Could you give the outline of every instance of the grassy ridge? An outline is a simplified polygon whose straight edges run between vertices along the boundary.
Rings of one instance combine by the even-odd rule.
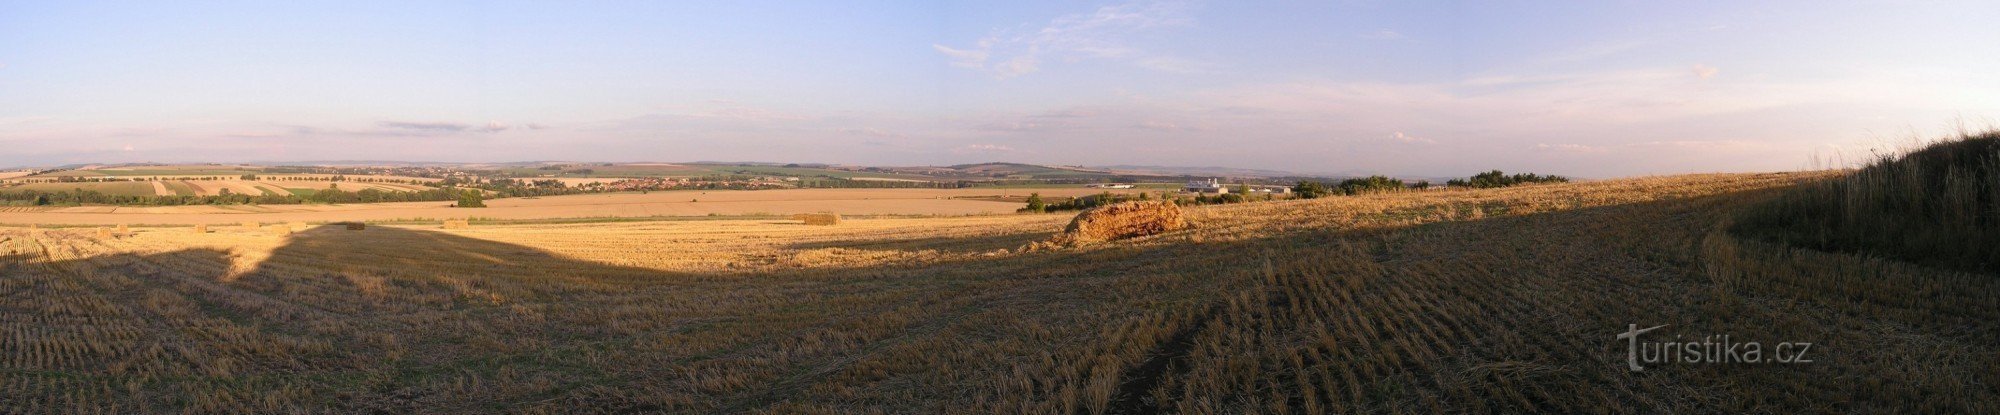
[[[1828,251],[1858,253],[1883,256],[1929,265],[1985,273],[2000,273],[2000,132],[1964,135],[1898,156],[1885,157],[1847,176],[1801,186],[1768,203],[1749,210],[1734,229],[1740,235]]]

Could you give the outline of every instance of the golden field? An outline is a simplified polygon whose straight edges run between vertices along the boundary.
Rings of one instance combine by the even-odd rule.
[[[1671,176],[1471,191],[1413,192],[1189,208],[1190,230],[1068,249],[1020,250],[1062,228],[1069,214],[851,219],[830,227],[747,219],[440,226],[290,227],[137,227],[106,238],[87,228],[0,229],[0,413],[183,412],[1147,413],[1736,412],[1815,411],[1989,413],[2000,409],[2000,282],[1993,278],[1739,239],[1723,231],[1737,212],[1790,186],[1840,172]],[[479,217],[639,216],[677,209],[835,210],[854,204],[988,203],[987,212],[1009,212],[1018,204],[852,189],[804,200],[783,191],[602,195],[492,200]],[[1669,365],[1628,372],[1624,342],[1613,338],[1630,324],[1662,325],[1691,336],[1720,333],[1819,344],[1813,363],[1778,365]],[[43,223],[25,216],[98,223],[238,222],[464,216],[416,205],[261,213],[0,213],[0,223]]]
[[[1067,187],[1036,189],[830,189],[663,191],[644,193],[612,193],[487,200],[487,208],[465,209],[450,207],[454,202],[405,202],[354,204],[137,206],[0,207],[0,225],[117,225],[176,225],[237,223],[244,221],[292,222],[381,221],[478,217],[489,219],[521,220],[559,218],[622,218],[668,216],[749,215],[783,215],[821,211],[853,215],[973,215],[1011,213],[1023,204],[996,200],[1003,198],[1020,199],[1032,192],[1051,197],[1070,197],[1103,193],[1104,189]],[[343,189],[352,189],[353,184],[343,183]]]

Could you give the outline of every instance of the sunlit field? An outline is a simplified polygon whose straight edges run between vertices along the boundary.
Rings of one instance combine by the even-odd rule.
[[[1095,189],[1076,186],[1043,188],[908,189],[797,189],[746,191],[732,190],[688,190],[612,193],[498,199],[485,202],[487,208],[471,209],[453,208],[451,201],[329,204],[149,206],[84,205],[80,206],[0,206],[0,225],[176,225],[240,223],[244,221],[279,222],[302,222],[436,220],[451,218],[473,218],[503,220],[778,215],[825,212],[853,215],[954,216],[1010,213],[1023,206],[1019,201],[1031,193],[1059,199],[1102,193],[1133,193],[1148,189]]]
[[[853,219],[831,227],[780,219],[662,220],[630,222],[490,224],[446,230],[435,224],[374,225],[358,232],[332,225],[134,227],[105,237],[92,228],[0,227],[0,412],[578,412],[979,413],[1672,412],[1863,411],[1992,412],[2000,383],[1999,283],[1990,278],[1739,239],[1725,230],[1738,212],[1791,186],[1842,172],[1673,176],[1480,190],[1410,192],[1190,208],[1191,230],[1065,249],[1019,250],[1050,237],[1070,219],[1066,214]],[[1813,362],[1787,365],[1673,365],[1628,372],[1622,333],[1629,324],[1686,326],[1686,336],[1721,333],[1816,342]]]

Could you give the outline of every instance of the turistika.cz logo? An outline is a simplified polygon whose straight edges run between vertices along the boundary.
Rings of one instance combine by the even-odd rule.
[[[1778,343],[1766,354],[1767,348],[1760,342],[1737,342],[1728,335],[1711,335],[1698,338],[1685,338],[1676,334],[1671,341],[1642,341],[1638,336],[1668,326],[1664,325],[1641,329],[1635,324],[1628,324],[1628,331],[1618,334],[1616,338],[1627,342],[1627,360],[1629,369],[1635,372],[1645,370],[1642,364],[1699,363],[1711,364],[1726,363],[1746,363],[1751,364],[1774,363],[1813,363],[1807,356],[1814,344],[1806,342],[1788,342]]]

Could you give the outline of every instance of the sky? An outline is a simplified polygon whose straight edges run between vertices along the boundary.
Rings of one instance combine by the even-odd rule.
[[[561,160],[620,162],[753,161],[896,165],[942,165],[994,161],[1065,165],[1221,166],[1313,173],[1460,176],[1491,169],[1599,177],[1705,172],[1775,171],[1833,167],[1960,128],[1985,128],[2000,112],[2000,2],[1699,2],[1079,1],[383,2],[0,2],[0,166],[48,166],[77,163],[374,160],[477,162]]]

